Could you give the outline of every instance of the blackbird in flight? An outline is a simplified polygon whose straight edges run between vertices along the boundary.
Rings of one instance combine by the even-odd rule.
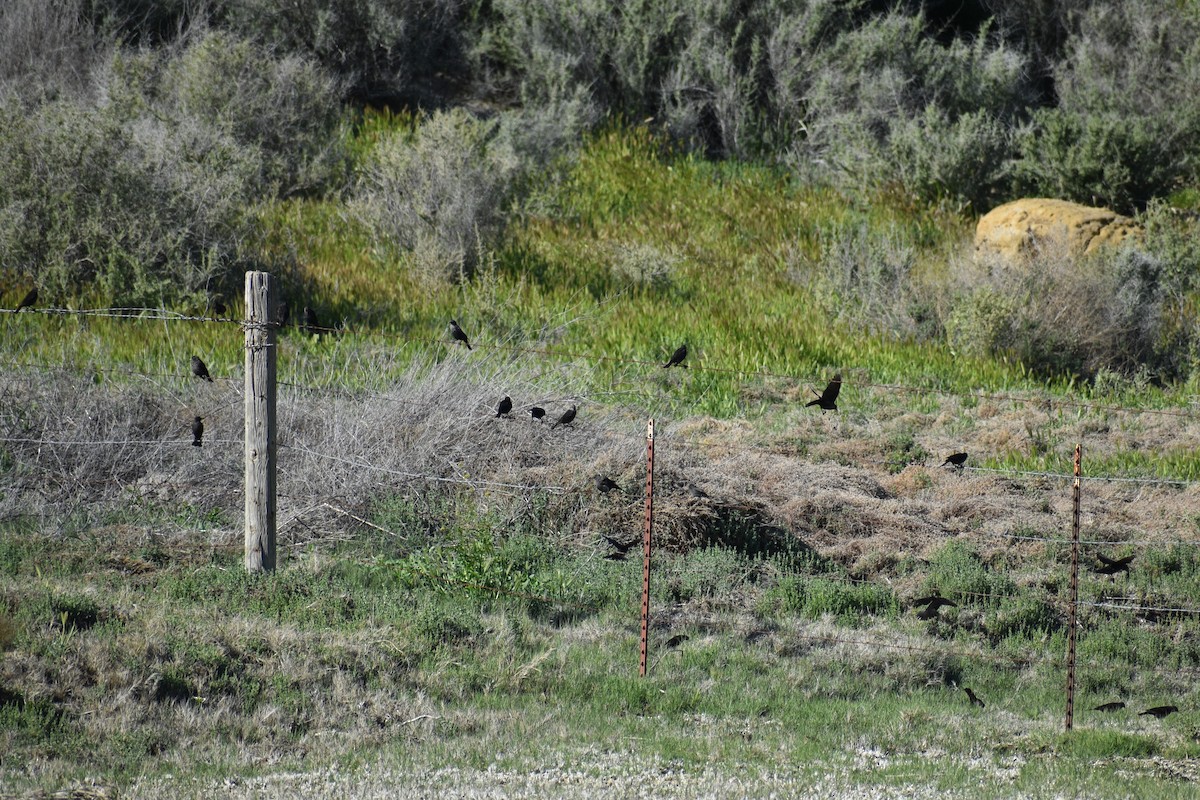
[[[30,290],[18,304],[14,311],[19,313],[22,309],[34,306],[38,300],[38,290],[36,286]]]
[[[936,617],[939,609],[943,606],[956,607],[955,603],[939,595],[928,596],[914,600],[913,606],[926,606],[917,615],[918,619],[929,620]]]
[[[449,328],[452,338],[465,344],[469,350],[473,349],[470,344],[466,335],[456,321],[451,319],[449,323]]]
[[[621,488],[616,482],[609,478],[603,475],[597,474],[594,479],[596,489],[603,494],[605,494],[612,490]]]
[[[985,704],[969,687],[963,687],[964,691],[968,696],[972,705],[981,708],[985,708]]]
[[[1125,708],[1126,704],[1120,701],[1115,701],[1098,705],[1092,710],[1103,712],[1113,712],[1121,710]]]
[[[968,457],[966,452],[958,452],[947,457],[941,466],[945,466],[950,465],[960,469],[963,468]]]
[[[513,406],[510,396],[506,396],[499,402],[495,416],[499,417],[508,415],[511,411]]]
[[[834,375],[833,379],[829,382],[824,391],[818,395],[816,399],[806,404],[806,407],[816,405],[823,410],[837,410],[836,400],[840,391],[842,381],[839,373]],[[817,394],[814,389],[814,394]]]
[[[1165,718],[1167,716],[1178,711],[1177,705],[1165,705],[1150,708],[1144,711],[1139,713],[1139,716],[1149,715],[1159,719]]]
[[[196,447],[202,447],[202,440],[204,429],[203,418],[199,416],[195,416],[191,428],[193,439],[192,445]]]
[[[194,376],[208,381],[213,383],[213,379],[210,375],[207,367],[199,356],[193,355],[191,358],[191,371]]]
[[[535,420],[540,420],[544,417],[546,413],[545,409],[537,406],[532,406],[530,410],[531,417]]]
[[[572,405],[568,410],[564,412],[552,426],[552,428],[561,425],[565,425],[572,424],[576,416],[576,406]]]
[[[686,369],[687,365],[683,363],[687,356],[688,350],[686,343],[677,348],[662,368],[669,368],[673,366],[680,366]]]
[[[1132,555],[1119,559],[1111,559],[1101,554],[1097,554],[1097,557],[1102,564],[1100,567],[1093,567],[1093,571],[1098,574],[1107,575],[1114,575],[1118,572],[1125,571],[1127,574],[1131,563],[1136,556]]]

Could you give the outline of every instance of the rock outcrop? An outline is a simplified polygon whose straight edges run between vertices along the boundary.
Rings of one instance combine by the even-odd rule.
[[[978,221],[975,239],[976,258],[998,258],[1002,260],[1021,260],[1044,246],[1063,248],[1070,255],[1091,254],[1100,248],[1119,245],[1130,238],[1140,239],[1143,231],[1133,220],[1106,209],[1090,207],[1063,200],[1036,198],[1028,198],[1014,201],[995,208]]]

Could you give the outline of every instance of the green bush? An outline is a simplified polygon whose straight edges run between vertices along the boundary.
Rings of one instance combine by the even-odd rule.
[[[1162,309],[1170,288],[1164,281],[1163,262],[1141,249],[1130,247],[1100,252],[1084,258],[1068,255],[1065,241],[1039,241],[1039,249],[1021,263],[961,264],[958,280],[962,288],[950,304],[945,323],[948,342],[957,353],[985,357],[1005,357],[1019,361],[1036,373],[1048,376],[1077,375],[1090,378],[1105,369],[1130,375],[1145,366],[1157,372],[1175,372],[1184,367],[1177,344],[1183,332],[1169,328]]]
[[[223,35],[209,34],[179,52],[115,53],[103,78],[104,103],[65,98],[28,108],[13,95],[0,97],[0,260],[10,272],[30,272],[48,300],[61,302],[86,291],[117,304],[138,306],[177,301],[199,292],[236,283],[253,258],[244,248],[253,231],[252,204],[263,197],[314,190],[338,181],[340,114],[336,107],[336,87],[311,66],[294,59],[272,60],[266,52]]]
[[[1005,199],[1010,188],[1011,163],[1014,155],[1011,131],[1004,122],[986,111],[968,112],[954,120],[940,107],[929,105],[921,116],[901,121],[894,129],[889,140],[890,162],[896,182],[926,202],[948,200],[957,206],[983,212]]]
[[[495,242],[503,227],[503,209],[518,168],[506,151],[493,145],[499,122],[475,120],[464,111],[437,112],[419,122],[413,132],[399,131],[381,140],[362,164],[355,206],[358,213],[388,248],[409,254],[417,271],[437,279],[458,279],[470,275],[478,263],[481,251]]]

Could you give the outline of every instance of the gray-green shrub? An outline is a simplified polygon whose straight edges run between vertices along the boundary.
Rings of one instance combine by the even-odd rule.
[[[503,207],[517,169],[510,150],[494,146],[499,122],[476,120],[464,111],[437,112],[419,122],[414,131],[394,134],[381,140],[361,165],[355,204],[357,212],[387,247],[411,254],[413,264],[424,273],[443,279],[468,276],[477,264],[480,251],[494,241],[503,227]]]

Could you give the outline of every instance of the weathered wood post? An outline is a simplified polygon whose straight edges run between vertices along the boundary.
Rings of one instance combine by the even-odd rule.
[[[647,461],[643,547],[643,583],[641,615],[639,676],[646,677],[648,669],[648,642],[650,607],[650,581],[652,546],[653,496],[654,434],[654,420],[650,419],[647,426]]]
[[[277,332],[273,317],[276,301],[276,294],[271,274],[251,270],[245,277],[245,361],[244,394],[245,438],[244,444],[245,492],[245,568],[251,572],[273,571],[276,566],[276,356]]]

